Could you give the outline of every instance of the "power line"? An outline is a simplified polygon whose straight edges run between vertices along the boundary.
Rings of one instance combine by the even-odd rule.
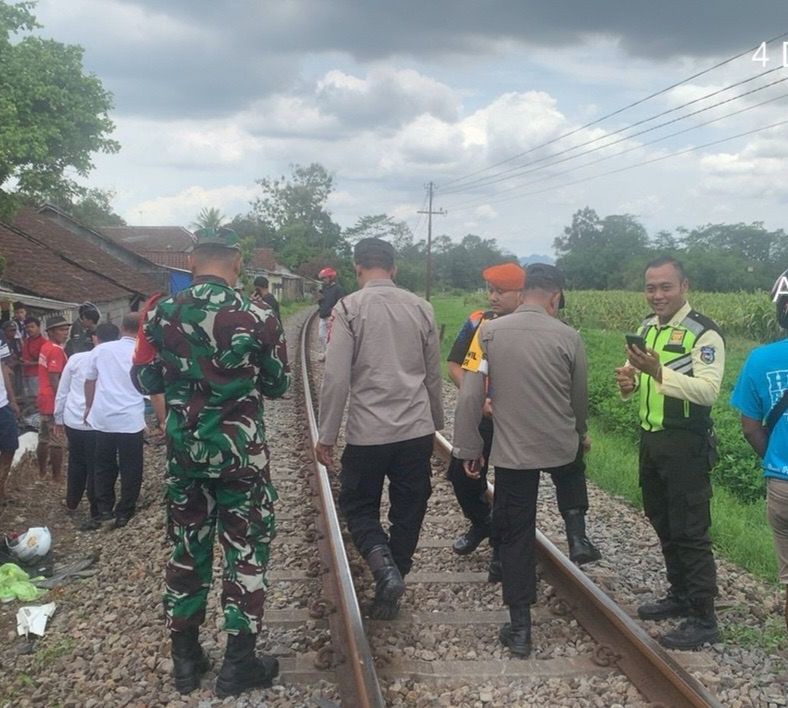
[[[518,174],[505,179],[511,179],[538,172],[619,144],[637,136],[641,135],[719,106],[755,92],[761,89],[757,89],[752,91],[680,117],[589,150],[528,169],[523,166]],[[583,167],[587,167],[607,159],[619,156],[669,138],[689,132],[730,117],[758,108],[786,97],[788,94],[781,94],[760,102],[666,135],[599,159],[550,176],[552,178]],[[536,182],[530,182],[525,185],[521,184],[515,185],[498,193],[510,191]],[[788,81],[787,77],[761,88],[765,88]],[[505,178],[484,184],[483,186],[488,186]],[[482,198],[481,203],[486,202],[487,198]],[[464,202],[463,207],[468,206]]]
[[[761,102],[689,127],[631,147],[613,154],[604,156],[590,162],[585,163],[542,178],[515,185],[499,192],[496,197],[504,193],[519,190],[547,179],[555,179],[575,171],[592,166],[604,161],[618,157],[628,153],[711,124],[725,119],[760,107],[788,97],[788,93],[784,93]],[[485,198],[469,203],[464,203],[460,208],[453,208],[454,211],[479,206],[490,203],[490,198]],[[541,167],[531,171],[535,172],[546,168]]]
[[[642,148],[714,123],[724,119],[788,97],[788,92],[761,102],[718,117],[655,139],[600,158],[587,163],[570,168],[549,176],[513,186],[500,192],[495,196],[500,196],[500,194],[517,190],[542,182],[548,179],[556,179],[570,173],[628,153]],[[490,203],[489,197],[473,202],[464,204],[460,207],[452,209],[455,211],[484,205]]]
[[[500,199],[486,201],[485,203],[490,205],[524,197],[536,195],[557,189],[567,187],[612,175],[686,154],[717,145],[787,124],[788,119],[720,139],[690,148],[654,158],[606,172],[593,175],[573,181],[539,190],[514,195]],[[478,204],[469,204],[454,208],[453,212],[461,211],[470,208],[475,208]]]
[[[524,151],[513,156],[444,183],[444,186],[467,180],[467,179],[518,159],[539,149],[552,144],[622,113],[634,107],[642,104],[673,89],[734,61],[756,50],[761,46],[764,46],[788,36],[788,32],[784,32],[766,41],[743,51],[736,55],[717,63],[710,67],[685,78],[647,96],[574,129]]]
[[[510,178],[503,175],[516,173],[531,165],[550,160],[562,155],[596,143],[697,103],[754,80],[785,68],[781,66],[735,83],[680,105],[605,134],[543,157],[507,169],[486,177],[481,177],[446,191],[441,191],[443,195],[459,193],[471,188],[488,186]],[[602,149],[654,130],[744,97],[778,84],[787,79],[781,79],[737,95],[733,97],[652,127],[629,135],[596,149]]]

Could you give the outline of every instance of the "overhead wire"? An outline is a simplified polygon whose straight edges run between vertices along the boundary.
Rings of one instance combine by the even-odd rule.
[[[549,140],[539,144],[517,154],[488,166],[442,183],[444,188],[452,184],[465,181],[470,178],[509,163],[535,151],[555,143],[631,109],[684,84],[730,63],[756,50],[761,46],[768,45],[787,36],[788,32],[784,32],[766,41],[719,62],[707,68],[633,102]]]
[[[542,179],[553,179],[567,173],[605,161],[668,139],[752,110],[788,97],[788,93],[783,93],[760,102],[688,127],[646,142],[641,143],[626,149],[562,171],[556,174],[550,175]],[[678,121],[677,119],[617,140],[581,153],[563,158],[547,164],[543,164],[521,172],[516,177],[520,177],[542,171],[560,164],[585,156],[628,140],[636,136]],[[533,184],[540,180],[523,183],[499,191],[495,196]],[[482,204],[488,202],[490,197],[480,197],[473,201]],[[710,106],[707,110],[729,102],[729,100]],[[788,81],[788,77],[776,82],[772,85]],[[472,205],[466,201],[462,203],[464,207]],[[703,112],[697,111],[687,117]],[[452,208],[451,202],[446,208]]]
[[[487,200],[483,204],[490,205],[515,199],[542,194],[559,188],[563,188],[631,170],[640,167],[683,155],[751,135],[784,125],[788,123],[787,119],[764,126],[689,148],[671,153],[605,172],[592,175],[556,186],[552,186],[542,189],[514,195],[500,199]],[[479,206],[474,203],[453,208],[452,213]]]
[[[478,179],[448,190],[440,190],[444,196],[466,191],[472,188],[476,189],[501,182],[511,178],[503,175],[514,175],[532,165],[547,161],[606,139],[715,96],[776,71],[781,71],[785,67],[776,67],[702,96],[613,131],[559,151],[504,170],[489,176]],[[590,151],[581,153],[586,154],[624,141],[671,124],[752,94],[788,80],[780,79],[695,111],[629,135]]]

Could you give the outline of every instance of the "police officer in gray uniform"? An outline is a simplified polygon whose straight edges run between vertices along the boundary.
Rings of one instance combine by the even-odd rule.
[[[590,442],[587,436],[587,366],[584,346],[578,332],[556,318],[562,298],[563,276],[556,267],[544,266],[537,273],[528,275],[521,304],[511,315],[482,323],[479,331],[480,343],[488,365],[489,387],[495,431],[490,458],[495,470],[495,491],[492,516],[493,532],[497,540],[502,568],[503,601],[509,608],[511,622],[502,627],[498,638],[515,656],[528,657],[531,649],[531,629],[530,606],[536,600],[536,581],[534,552],[536,507],[540,472],[564,474],[575,465],[579,447],[589,451]],[[478,428],[485,396],[485,373],[466,372],[461,386],[455,418],[455,440],[462,441],[462,447],[454,447],[454,455],[464,461],[466,473],[473,478],[479,474],[483,444]]]

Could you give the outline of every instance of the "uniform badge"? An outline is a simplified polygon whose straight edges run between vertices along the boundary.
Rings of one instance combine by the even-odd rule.
[[[674,330],[671,335],[669,343],[672,344],[682,344],[685,334],[683,330]]]
[[[700,357],[701,361],[705,364],[710,364],[714,363],[716,356],[716,352],[715,347],[711,346],[702,346],[700,352]]]

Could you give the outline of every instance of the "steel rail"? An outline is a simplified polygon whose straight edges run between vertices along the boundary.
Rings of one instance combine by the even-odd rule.
[[[338,680],[341,688],[345,705],[363,708],[385,708],[385,703],[375,668],[372,653],[365,632],[334,502],[327,468],[314,458],[314,446],[318,438],[318,433],[309,378],[308,355],[309,336],[317,313],[313,313],[307,320],[301,331],[299,351],[301,375],[306,409],[307,421],[315,472],[314,476],[321,512],[319,521],[322,533],[318,535],[318,543],[328,571],[324,576],[324,590],[330,595],[336,612],[329,611],[329,622],[334,646]]]
[[[537,529],[536,534],[536,555],[544,577],[580,624],[600,645],[594,660],[603,665],[617,666],[649,701],[674,708],[722,708],[722,704],[696,679],[683,668],[653,639],[564,555]],[[447,461],[451,456],[451,445],[441,433],[436,433],[434,453]]]

